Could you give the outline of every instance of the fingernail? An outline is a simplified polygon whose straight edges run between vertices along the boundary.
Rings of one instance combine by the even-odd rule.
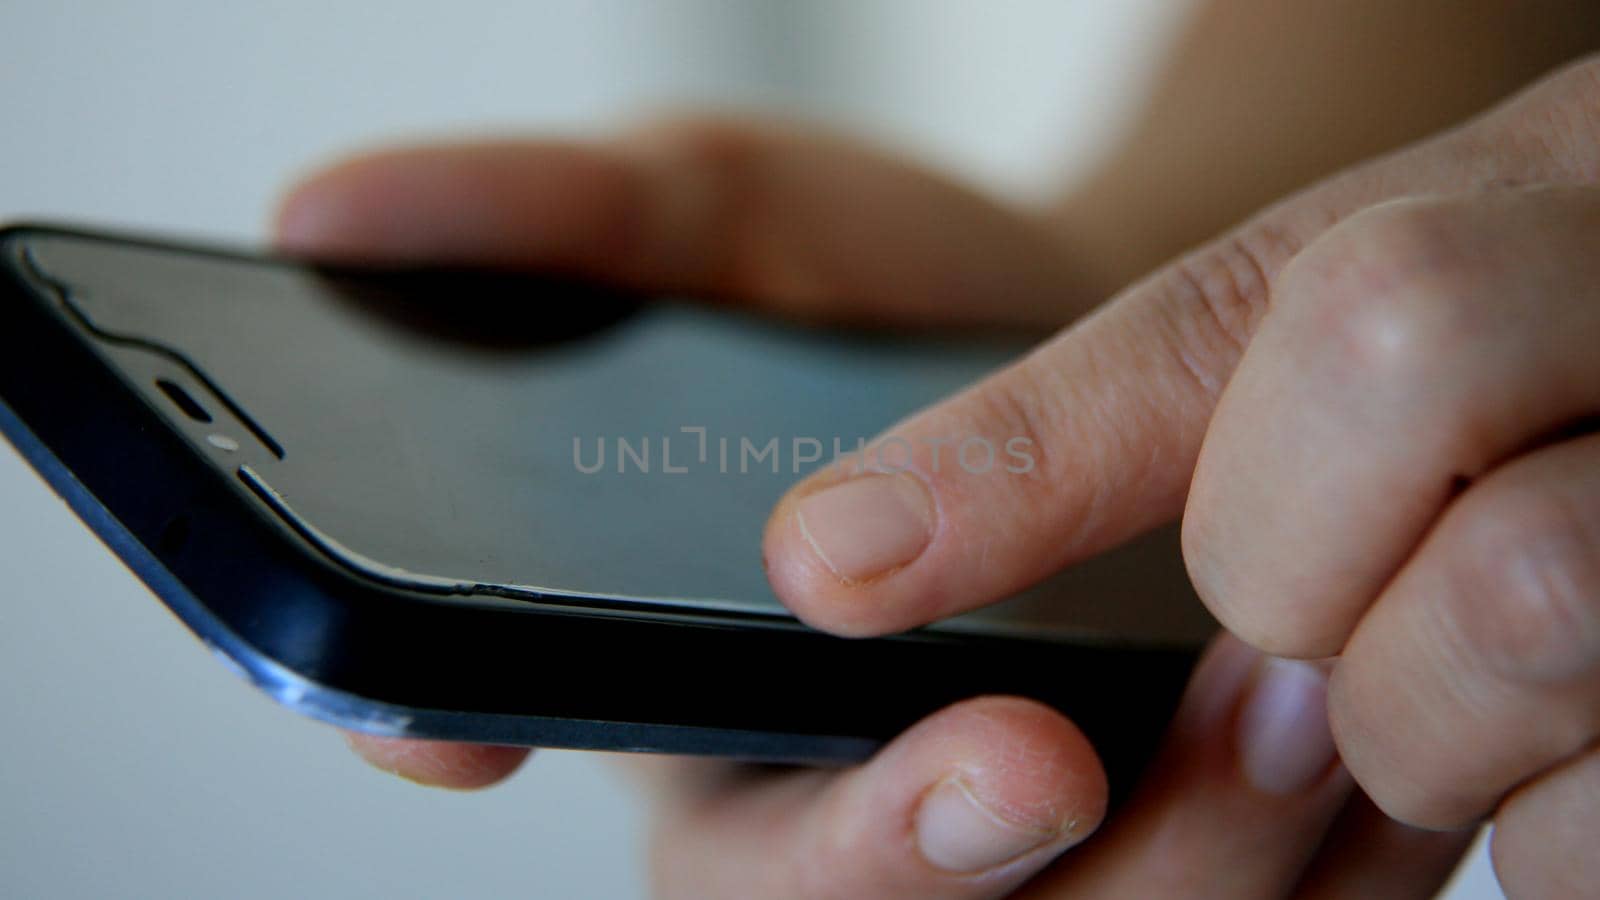
[[[916,559],[931,539],[932,505],[923,486],[913,476],[902,474],[861,476],[829,487],[802,499],[795,509],[798,528],[811,547],[834,574],[847,581],[865,580]]]
[[[1336,753],[1327,717],[1327,675],[1316,665],[1302,661],[1268,658],[1263,662],[1239,718],[1238,735],[1241,766],[1246,780],[1256,789],[1269,794],[1291,794],[1308,788],[1326,772]]]
[[[1071,823],[1059,830],[1032,827],[1007,821],[986,809],[958,777],[951,777],[933,788],[923,800],[915,820],[916,837],[920,851],[927,861],[941,870],[960,873],[972,873],[992,869],[1056,839],[1071,828]]]

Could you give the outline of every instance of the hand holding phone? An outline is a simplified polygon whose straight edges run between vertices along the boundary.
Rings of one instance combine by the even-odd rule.
[[[400,153],[336,169],[302,187],[288,202],[280,234],[283,245],[311,256],[385,262],[418,259],[510,265],[560,265],[597,278],[724,297],[782,317],[915,329],[975,323],[1054,327],[1082,313],[1096,299],[1080,288],[1040,226],[980,197],[842,141],[795,133],[716,126],[706,134],[687,128],[649,135],[650,148],[537,144]],[[999,896],[1093,828],[1102,801],[1097,762],[1073,727],[1050,710],[1012,699],[982,699],[937,714],[908,731],[865,767],[836,771],[755,770],[706,759],[618,757],[659,802],[655,887],[667,895],[703,895],[718,890],[754,895],[829,889],[849,895]],[[1197,850],[1189,859],[1195,877],[1238,857],[1217,850],[1235,837],[1258,847],[1245,876],[1264,878],[1298,831],[1315,827],[1312,807],[1287,819],[1268,818],[1269,801],[1246,797],[1224,802],[1208,729],[1244,685],[1253,655],[1231,644],[1203,666],[1185,712],[1190,725],[1163,751],[1168,778],[1125,811],[1129,826],[1073,854],[1075,877],[1061,882],[1077,896],[1123,896],[1158,887],[1164,876],[1148,857],[1162,821],[1189,821],[1179,839]],[[518,752],[352,735],[352,746],[379,766],[434,785],[478,786],[506,776],[523,760]],[[923,823],[916,813],[924,791],[958,773],[969,779],[964,788],[1014,815],[1041,815],[1044,827],[990,835],[963,825],[961,803],[941,802]],[[614,252],[616,234],[599,222],[654,221],[658,230],[626,252]],[[945,870],[983,868],[1014,849],[1017,835],[1044,845],[971,881]],[[1106,679],[1091,678],[1070,691],[1117,691]],[[704,206],[667,205],[700,185]],[[929,828],[928,847],[905,838],[914,821]],[[373,197],[408,197],[403,210],[382,210]],[[1021,746],[1039,749],[1021,768],[1010,765]],[[559,203],[549,200],[555,184],[572,186]],[[733,177],[752,171],[759,177],[736,188]],[[1213,815],[1229,819],[1233,829],[1215,829]],[[828,836],[855,835],[848,848]],[[569,243],[549,236],[583,234]],[[1144,872],[1130,884],[1116,877]]]

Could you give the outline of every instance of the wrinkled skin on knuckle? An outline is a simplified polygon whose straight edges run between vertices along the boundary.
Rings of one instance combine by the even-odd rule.
[[[1143,328],[1132,330],[1146,343],[1158,337],[1161,348],[1180,360],[1189,382],[1174,388],[1200,392],[1213,403],[1222,392],[1266,313],[1278,295],[1277,283],[1286,266],[1303,248],[1308,238],[1326,227],[1328,214],[1316,203],[1305,200],[1302,206],[1270,210],[1232,232],[1169,265],[1135,288],[1135,292],[1148,292],[1156,301],[1148,305]]]
[[[1600,180],[1600,55],[1595,55],[1577,64],[1564,73],[1564,91],[1556,114],[1551,141],[1558,159],[1564,160],[1567,171],[1578,181],[1591,184]]]
[[[1514,148],[1520,148],[1554,173],[1552,177],[1584,183],[1600,181],[1600,53],[1571,64],[1554,74],[1534,90],[1529,102],[1516,105],[1498,133]]]
[[[1072,377],[1082,359],[1060,360],[1063,338],[1057,338],[994,376],[968,388],[957,399],[921,413],[912,420],[916,432],[950,442],[940,450],[941,463],[936,474],[927,459],[932,449],[919,446],[920,468],[935,487],[939,502],[976,511],[969,524],[950,517],[943,527],[955,529],[973,525],[955,536],[967,542],[1000,544],[1023,543],[1042,528],[1055,536],[1052,552],[1036,560],[1035,578],[1049,574],[1055,567],[1104,549],[1102,533],[1109,520],[1139,503],[1138,493],[1156,484],[1148,471],[1121,464],[1138,451],[1126,436],[1147,433],[1148,396],[1094,379]],[[961,442],[973,437],[984,439],[995,453],[989,472],[968,472],[960,462]],[[1107,351],[1106,344],[1078,345],[1087,356]],[[1004,515],[983,515],[979,508],[1008,512]]]
[[[1202,354],[1189,365],[1204,390],[1213,395],[1221,393],[1222,381],[1206,373],[1228,371],[1232,365],[1217,365],[1218,360],[1240,356],[1269,301],[1272,274],[1291,254],[1289,239],[1266,222],[1260,222],[1219,240],[1198,253],[1179,261],[1166,275],[1164,289],[1170,309],[1169,320],[1178,332],[1178,344],[1192,354]]]
[[[1032,459],[1030,470],[984,485],[1013,493],[1015,508],[1035,511],[1007,525],[1020,530],[1040,527],[1042,522],[1067,523],[1051,565],[1082,554],[1085,540],[1096,534],[1106,512],[1102,499],[1124,485],[1113,485],[1103,474],[1117,469],[1109,464],[1110,449],[1101,441],[1084,443],[1079,435],[1120,435],[1136,428],[1128,419],[1137,415],[1137,404],[1112,404],[1103,397],[1085,396],[1079,387],[1061,375],[1046,350],[1029,355],[1010,369],[1004,386],[992,381],[979,385],[973,397],[990,427],[989,438],[1000,448],[1012,440]],[[983,539],[1013,540],[1021,535],[985,534]]]
[[[1473,122],[1447,134],[1431,148],[1444,154],[1436,171],[1454,173],[1452,189],[1507,187],[1541,183],[1592,184],[1600,180],[1600,53],[1569,64]]]
[[[1157,298],[1129,330],[1181,364],[1163,384],[1148,378],[1138,384],[1145,393],[1142,405],[1111,396],[1098,404],[1100,420],[1113,423],[1102,433],[1144,433],[1137,421],[1120,430],[1117,419],[1161,415],[1163,410],[1200,402],[1216,404],[1277,293],[1274,283],[1286,264],[1301,248],[1301,233],[1312,229],[1311,217],[1274,213],[1262,216],[1228,236],[1171,265],[1140,287]],[[1213,574],[1226,563],[1222,536],[1213,534],[1206,505],[1187,502],[1182,521],[1183,554],[1191,576],[1210,609],[1236,633],[1257,647],[1279,643],[1272,633],[1261,633],[1247,617],[1240,617],[1219,590],[1207,591]],[[1143,450],[1148,460],[1145,468],[1121,467],[1117,470],[1138,473],[1139,487],[1161,483],[1165,471],[1193,472],[1196,459]],[[1105,485],[1091,510],[1126,494],[1132,485]],[[1183,502],[1192,485],[1186,481],[1172,484],[1172,495],[1149,498],[1158,502]],[[1181,446],[1200,447],[1202,434],[1185,434],[1176,442]],[[1138,446],[1105,448],[1123,458],[1142,451]]]

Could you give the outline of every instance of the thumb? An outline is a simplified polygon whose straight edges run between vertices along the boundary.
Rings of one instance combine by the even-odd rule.
[[[1279,274],[1300,249],[1346,218],[1376,203],[1413,195],[1465,192],[1506,183],[1593,183],[1600,168],[1600,57],[1558,73],[1474,123],[1324,182],[1294,196],[1144,280],[1015,364],[891,429],[854,458],[836,462],[790,490],[769,519],[763,548],[774,590],[797,615],[819,628],[856,636],[904,630],[999,600],[1073,563],[1180,515],[1201,442],[1217,400],[1272,299]]]

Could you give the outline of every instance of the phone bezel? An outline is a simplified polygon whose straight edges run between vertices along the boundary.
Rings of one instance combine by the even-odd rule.
[[[381,734],[559,747],[695,753],[774,761],[856,760],[925,714],[964,697],[998,693],[1031,696],[1064,711],[1097,744],[1114,782],[1124,783],[1156,744],[1196,657],[1196,648],[1073,645],[1017,638],[920,632],[870,640],[846,640],[799,627],[779,628],[690,616],[675,619],[490,598],[469,603],[378,583],[338,567],[281,521],[271,520],[104,362],[81,333],[52,310],[26,271],[21,250],[30,235],[64,235],[256,263],[295,264],[251,254],[66,228],[17,225],[0,231],[5,274],[0,284],[0,430],[109,547],[221,658],[287,707],[341,726]]]

